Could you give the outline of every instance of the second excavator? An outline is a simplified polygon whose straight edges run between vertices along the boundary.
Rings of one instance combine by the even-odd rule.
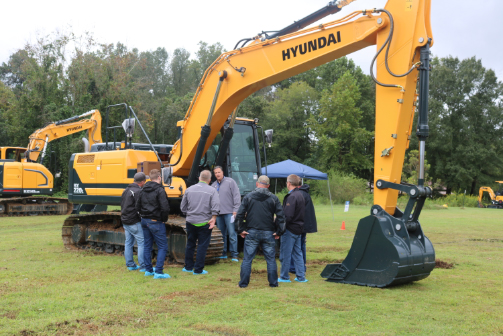
[[[53,215],[59,215],[70,214],[74,208],[67,198],[50,197],[54,192],[54,176],[44,164],[44,160],[47,156],[47,147],[50,142],[81,131],[87,131],[89,140],[84,141],[87,145],[101,142],[101,116],[99,110],[93,110],[77,116],[51,123],[31,134],[27,148],[19,147],[0,147],[0,216]]]

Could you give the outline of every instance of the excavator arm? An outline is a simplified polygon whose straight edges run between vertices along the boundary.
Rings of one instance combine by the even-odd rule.
[[[36,162],[40,154],[41,156],[41,163],[45,155],[45,151],[48,143],[57,139],[76,133],[87,130],[90,144],[93,144],[102,142],[101,133],[101,126],[102,120],[100,112],[97,110],[92,110],[77,116],[52,123],[36,131],[30,135],[27,150],[25,153],[25,160],[29,162]],[[91,118],[79,120],[82,118],[86,117],[89,116]]]
[[[339,20],[265,41],[256,40],[249,46],[222,54],[206,71],[183,121],[179,124],[182,130],[180,139],[173,146],[171,161],[174,176],[188,176],[194,161],[198,161],[196,151],[200,142],[202,126],[207,126],[210,131],[202,153],[206,151],[228,117],[241,101],[256,91],[335,59],[372,45],[377,45],[381,50],[376,59],[376,80],[388,86],[377,85],[375,153],[375,179],[399,183],[406,149],[412,134],[412,127],[416,98],[417,70],[401,77],[395,77],[390,72],[403,74],[420,61],[420,48],[433,43],[430,25],[430,0],[389,0],[384,10],[370,10],[354,12]],[[395,210],[398,190],[384,189],[375,192],[375,202],[392,215]],[[213,105],[214,109],[211,114],[208,107]],[[218,86],[220,93],[215,95]]]
[[[377,45],[377,51],[371,66],[371,75],[377,84],[376,95],[375,152],[374,165],[374,205],[369,216],[360,220],[351,248],[345,260],[340,264],[328,264],[320,276],[334,282],[383,287],[425,279],[435,267],[435,254],[432,244],[424,234],[418,219],[427,196],[431,195],[431,189],[424,185],[424,166],[425,142],[428,136],[428,104],[430,48],[433,44],[430,17],[431,0],[389,0],[384,9],[356,11],[338,20],[300,31],[269,39],[256,39],[249,45],[223,54],[206,70],[183,121],[177,123],[181,128],[181,136],[172,149],[170,163],[174,176],[187,176],[187,186],[197,182],[199,162],[228,117],[245,98],[260,89],[371,45]],[[420,153],[419,185],[402,184],[400,179],[406,150],[412,135],[413,118],[418,103],[417,135],[419,139]],[[399,190],[411,196],[403,212],[396,207]]]

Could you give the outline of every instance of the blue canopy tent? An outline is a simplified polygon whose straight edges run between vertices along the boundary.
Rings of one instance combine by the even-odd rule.
[[[261,173],[268,176],[270,178],[276,178],[275,194],[276,193],[277,179],[280,178],[287,178],[289,174],[294,174],[302,178],[319,180],[327,180],[327,182],[332,209],[333,217],[334,219],[333,206],[331,196],[330,187],[328,177],[328,175],[306,165],[301,164],[292,160],[286,160],[281,162],[275,163],[262,168]]]

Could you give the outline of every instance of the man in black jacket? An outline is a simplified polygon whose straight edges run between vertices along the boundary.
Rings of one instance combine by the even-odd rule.
[[[125,247],[124,254],[127,268],[131,271],[141,269],[139,270],[145,272],[144,253],[144,238],[141,223],[141,219],[136,209],[136,205],[141,189],[146,181],[146,177],[143,172],[139,172],[134,175],[134,183],[130,184],[124,191],[121,197],[121,219],[125,233]],[[136,265],[133,258],[133,248],[135,240],[136,240],[138,248],[138,262],[140,266]]]
[[[267,265],[267,270],[269,286],[274,287],[278,287],[278,280],[277,267],[275,259],[276,251],[276,240],[285,232],[285,220],[282,207],[277,196],[269,192],[269,178],[263,175],[258,178],[256,184],[257,188],[255,190],[244,197],[237,213],[236,218],[238,225],[238,231],[245,240],[244,245],[244,257],[241,268],[239,287],[244,288],[248,286],[250,280],[251,268],[252,263],[259,246],[262,248]],[[276,214],[276,221],[273,219]]]
[[[314,206],[309,192],[310,187],[307,183],[298,188],[302,193],[305,203],[305,210],[303,231],[301,235],[301,247],[303,258],[305,272],[306,270],[306,233],[317,233],[317,223]],[[295,268],[293,258],[290,265],[290,273],[295,273]]]
[[[162,185],[162,178],[159,170],[154,169],[149,172],[151,181],[147,182],[143,188],[136,204],[136,209],[141,217],[141,222],[144,235],[144,246],[145,276],[154,276],[154,279],[166,279],[171,277],[167,274],[163,274],[163,267],[167,252],[167,242],[165,222],[168,220],[169,209],[169,205],[166,193]],[[154,240],[157,246],[157,260],[155,270],[155,274],[151,261],[152,247]]]
[[[308,281],[305,277],[305,272],[301,249],[301,235],[303,230],[305,210],[305,202],[301,192],[298,188],[301,184],[301,179],[296,175],[292,174],[287,177],[287,187],[289,192],[285,197],[283,201],[283,207],[286,219],[286,229],[285,233],[281,238],[280,258],[281,266],[280,277],[277,282],[290,282],[289,270],[292,257],[295,265],[296,276],[295,281],[304,282]]]

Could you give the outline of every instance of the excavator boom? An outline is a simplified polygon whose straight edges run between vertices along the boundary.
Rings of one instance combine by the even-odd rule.
[[[90,145],[102,142],[101,135],[101,123],[102,119],[99,110],[92,110],[80,115],[52,123],[36,131],[30,135],[26,153],[25,155],[28,162],[36,162],[40,154],[42,154],[41,162],[42,161],[45,154],[45,150],[49,142],[76,133],[87,130]],[[90,116],[87,120],[82,118]]]

